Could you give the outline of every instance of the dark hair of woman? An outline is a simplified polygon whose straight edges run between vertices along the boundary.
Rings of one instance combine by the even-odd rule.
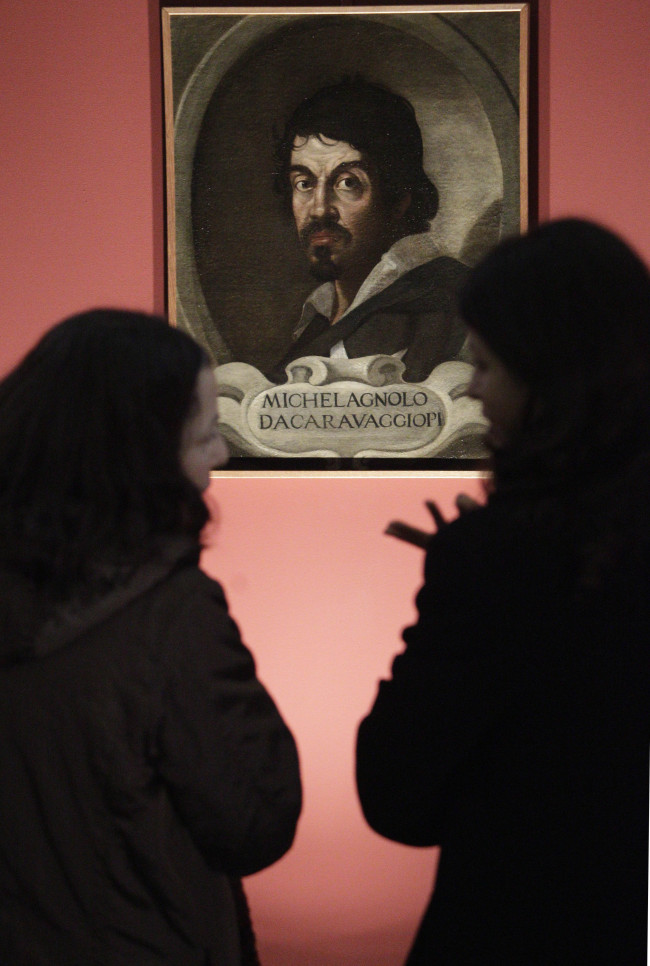
[[[650,538],[646,494],[650,460],[650,276],[644,263],[621,239],[603,227],[574,218],[547,223],[524,236],[501,243],[471,274],[460,296],[460,309],[466,322],[531,392],[524,426],[515,443],[493,454],[495,498],[518,495],[548,515],[548,524],[572,530],[584,556],[583,580],[600,584],[626,553],[647,552]]]
[[[51,329],[0,384],[0,565],[21,572],[56,595],[65,595],[74,586],[91,582],[99,564],[134,567],[152,553],[158,540],[169,535],[187,535],[197,539],[209,515],[198,489],[182,473],[179,458],[182,427],[196,404],[195,387],[199,371],[210,363],[202,349],[186,334],[170,326],[164,319],[134,312],[100,309],[72,316]]]

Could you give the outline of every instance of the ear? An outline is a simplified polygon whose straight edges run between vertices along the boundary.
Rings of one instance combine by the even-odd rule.
[[[402,220],[404,216],[411,204],[412,198],[411,192],[405,192],[393,206],[391,212],[392,220],[397,223]]]

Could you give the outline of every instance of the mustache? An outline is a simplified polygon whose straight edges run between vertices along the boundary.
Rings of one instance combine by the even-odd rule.
[[[305,226],[299,231],[299,239],[303,246],[307,247],[313,235],[322,231],[326,231],[330,234],[345,240],[351,240],[351,233],[332,219],[322,218],[324,219],[315,219]]]

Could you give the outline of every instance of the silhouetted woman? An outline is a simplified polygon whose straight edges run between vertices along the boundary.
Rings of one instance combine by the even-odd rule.
[[[650,545],[648,482],[650,475],[650,281],[646,267],[621,240],[597,226],[574,219],[544,225],[523,238],[504,242],[473,271],[461,296],[461,310],[469,328],[476,369],[468,393],[482,401],[493,458],[493,482],[486,506],[463,514],[428,540],[424,585],[417,598],[418,621],[404,633],[405,649],[394,661],[391,681],[384,681],[358,736],[358,789],[367,820],[382,836],[415,846],[442,846],[437,883],[408,959],[409,966],[640,966],[646,962]],[[400,523],[388,531],[404,537]]]
[[[228,453],[217,426],[215,381],[205,353],[191,338],[155,317],[100,309],[68,319],[52,329],[0,384],[0,959],[12,966],[237,966],[258,961],[239,877],[271,864],[290,848],[300,808],[300,783],[295,743],[268,693],[256,678],[254,663],[229,615],[221,587],[198,569],[200,534],[209,518],[201,493]]]

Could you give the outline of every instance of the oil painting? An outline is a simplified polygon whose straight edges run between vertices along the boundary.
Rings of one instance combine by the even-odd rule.
[[[465,393],[471,374],[464,324],[456,308],[456,294],[470,268],[503,237],[526,230],[528,208],[528,4],[458,5],[409,8],[163,8],[166,133],[169,317],[201,342],[216,367],[221,430],[229,445],[234,469],[337,469],[463,467],[482,460],[484,423],[478,404]]]

